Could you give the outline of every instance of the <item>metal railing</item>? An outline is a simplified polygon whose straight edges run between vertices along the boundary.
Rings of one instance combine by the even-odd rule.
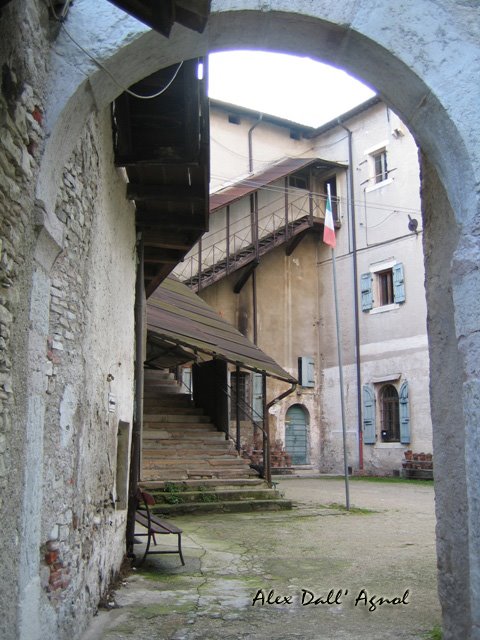
[[[225,438],[233,443],[239,455],[250,460],[250,466],[258,472],[260,476],[270,482],[269,448],[270,444],[268,431],[264,425],[264,419],[247,401],[235,394],[236,400],[236,415],[233,421],[229,411],[227,422],[221,429],[217,424],[216,428],[225,433]],[[232,386],[217,376],[218,388],[228,399],[229,409],[233,390]],[[193,398],[193,381],[187,382],[182,379],[182,385]],[[232,421],[236,422],[235,434],[231,434],[230,425]],[[245,429],[251,433],[251,438],[245,435]],[[240,422],[243,426],[243,439],[242,432]],[[268,415],[264,418],[268,420]]]
[[[295,229],[301,221],[308,221],[311,227],[315,219],[324,218],[325,210],[325,196],[303,191],[298,195],[295,190],[296,196],[293,200],[290,196],[285,207],[285,194],[258,209],[255,216],[250,212],[240,220],[205,235],[192,251],[175,270],[175,274],[181,281],[190,286],[201,284],[201,280],[205,277],[211,278],[221,272],[227,274],[234,270],[236,265],[248,256],[258,252],[260,247],[267,242],[275,245],[280,237],[286,240],[295,234]],[[209,238],[221,237],[219,240],[205,246]],[[268,211],[272,206],[277,207],[272,211]],[[290,189],[289,196],[293,193]],[[278,204],[282,199],[282,205]]]

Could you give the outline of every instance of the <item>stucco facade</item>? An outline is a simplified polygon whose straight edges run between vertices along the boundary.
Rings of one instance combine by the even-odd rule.
[[[385,104],[373,99],[339,119],[342,124],[331,123],[317,130],[286,122],[267,122],[268,117],[214,102],[211,106],[211,133],[213,141],[223,141],[212,155],[212,176],[223,175],[226,184],[252,185],[255,194],[260,240],[285,223],[310,213],[324,220],[326,181],[334,182],[338,223],[336,255],[349,465],[354,472],[380,474],[400,473],[405,450],[432,453],[429,387],[429,369],[425,303],[418,150],[408,129]],[[288,409],[295,405],[305,409],[306,450],[300,467],[319,472],[343,472],[343,444],[331,253],[319,233],[310,232],[288,256],[288,241],[261,257],[254,274],[238,294],[233,289],[243,271],[228,275],[226,279],[201,289],[200,295],[252,339],[256,334],[259,346],[281,363],[293,376],[298,374],[298,358],[311,357],[315,376],[312,386],[299,385],[295,393],[272,408],[271,431],[289,450]],[[201,240],[202,269],[224,259],[227,241],[232,255],[255,240],[250,194],[226,205],[212,212],[210,230]],[[400,439],[400,432],[381,436],[388,418],[383,415],[382,393],[387,385],[398,393],[405,383],[409,386],[408,433]],[[403,265],[405,299],[400,303],[381,299],[377,278],[395,264]],[[266,169],[264,145],[269,145],[271,164],[283,162],[288,176],[263,185],[260,173]],[[362,409],[365,384],[374,396],[374,437],[364,438],[366,416]],[[301,156],[336,163],[326,167],[320,162],[297,172],[289,168],[288,158],[297,159]],[[198,270],[199,247],[176,270],[187,278]],[[372,308],[362,310],[362,274],[371,274]],[[385,175],[375,176],[374,156],[380,151],[385,153]],[[269,400],[280,394],[281,386],[270,383]],[[352,170],[354,196],[349,199],[349,166]],[[356,323],[358,323],[360,359],[356,360]],[[257,167],[257,172],[244,175],[245,167]],[[355,309],[354,288],[359,295]],[[357,283],[353,280],[356,261]]]
[[[104,368],[94,370],[91,348],[97,350],[103,366],[122,361],[121,372],[109,371],[120,384],[117,394],[118,419],[127,414],[131,401],[129,368],[123,364],[132,339],[130,322],[134,269],[134,217],[115,217],[115,234],[121,238],[98,256],[98,242],[82,237],[83,252],[75,258],[79,277],[88,252],[88,294],[81,300],[87,322],[65,326],[62,330],[81,333],[80,356],[91,368],[95,392],[89,409],[74,367],[67,366],[51,400],[45,390],[52,363],[48,353],[54,315],[52,288],[58,258],[65,249],[68,223],[56,215],[68,165],[81,144],[96,146],[100,163],[110,164],[109,148],[100,134],[102,115],[121,90],[160,68],[218,49],[252,47],[307,55],[344,68],[378,89],[379,93],[408,126],[421,150],[427,316],[431,370],[431,403],[436,480],[437,545],[439,564],[439,592],[444,615],[444,638],[479,639],[480,633],[479,435],[478,320],[478,222],[480,211],[479,101],[480,25],[478,4],[469,0],[410,0],[397,4],[380,0],[373,11],[369,0],[259,3],[253,0],[221,0],[213,2],[207,30],[201,35],[175,25],[169,39],[153,32],[104,1],[78,0],[71,7],[66,23],[69,31],[95,59],[107,66],[115,81],[89,57],[49,18],[46,4],[38,0],[12,0],[1,8],[0,31],[2,154],[0,159],[2,258],[0,317],[2,342],[0,468],[2,487],[1,520],[5,532],[0,569],[2,637],[28,639],[78,637],[93,612],[87,597],[74,621],[71,603],[76,593],[98,592],[121,558],[116,541],[124,536],[120,512],[109,522],[110,505],[101,502],[112,483],[110,469],[116,455],[105,457],[93,441],[81,448],[83,468],[73,475],[92,502],[83,501],[86,529],[74,530],[73,508],[69,541],[62,546],[62,519],[71,517],[66,503],[45,511],[54,514],[48,531],[42,516],[51,486],[44,482],[44,465],[59,466],[58,485],[67,484],[61,449],[50,452],[47,416],[57,402],[58,443],[72,421],[78,435],[94,410],[94,430],[111,443],[108,410],[102,416],[107,385]],[[62,566],[52,568],[57,551],[62,565],[88,562],[74,542],[78,534],[83,542],[92,534],[94,554],[90,556],[91,568],[65,582],[66,597],[54,603],[43,580],[63,581]],[[127,276],[122,295],[122,314],[118,313],[118,300],[98,294],[97,277],[110,293],[116,265]],[[99,192],[113,194],[118,186],[116,173],[98,185]],[[99,113],[99,129],[89,143],[85,137],[93,114]],[[83,234],[77,200],[75,217],[79,239]],[[77,413],[69,420],[78,397],[85,421]],[[51,554],[46,572],[45,545],[51,541]],[[118,331],[114,347],[109,341],[114,323]],[[54,548],[58,524],[59,548]],[[100,303],[109,301],[108,314]],[[64,352],[69,337],[63,333]],[[92,269],[103,266],[93,278]],[[102,270],[111,257],[111,268]]]

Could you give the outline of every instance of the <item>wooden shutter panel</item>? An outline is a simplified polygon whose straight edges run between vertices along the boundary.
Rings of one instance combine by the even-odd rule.
[[[406,298],[405,294],[404,271],[402,262],[397,264],[392,267],[393,283],[394,303],[401,303],[405,302]]]
[[[376,444],[376,431],[375,408],[375,393],[373,388],[369,385],[363,385],[363,440],[364,444]]]
[[[314,374],[314,358],[309,356],[298,357],[298,374],[300,385],[304,387],[314,387],[315,383]]]
[[[399,396],[400,429],[400,442],[403,444],[410,444],[410,427],[409,406],[408,383],[406,380],[401,386]]]
[[[263,378],[262,373],[255,372],[253,375],[252,403],[253,413],[253,418],[254,422],[261,422],[263,419]]]
[[[361,291],[362,311],[369,311],[373,306],[372,280],[372,275],[369,273],[365,273],[361,275]]]

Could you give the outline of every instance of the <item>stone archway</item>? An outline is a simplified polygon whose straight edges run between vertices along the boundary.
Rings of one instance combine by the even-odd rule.
[[[213,50],[233,48],[256,48],[307,55],[344,68],[374,86],[411,129],[423,151],[423,181],[427,291],[432,378],[431,388],[438,522],[437,533],[440,574],[439,588],[445,616],[445,637],[480,638],[480,566],[480,546],[478,492],[480,468],[476,426],[478,420],[480,388],[477,363],[480,341],[476,326],[478,279],[478,233],[480,162],[475,142],[480,136],[480,124],[475,116],[478,103],[478,33],[467,12],[470,2],[411,0],[394,7],[388,0],[380,0],[373,12],[370,0],[308,3],[286,1],[259,3],[253,0],[229,0],[214,2],[208,28],[202,36],[176,26],[168,40],[153,33],[109,5],[94,11],[94,0],[78,0],[67,20],[68,30],[103,64],[123,87],[162,67]],[[61,33],[53,56],[50,89],[51,100],[46,113],[47,139],[37,189],[45,233],[52,240],[48,251],[55,252],[62,239],[53,211],[61,171],[90,112],[107,105],[122,89]],[[32,300],[41,305],[42,291],[33,291]],[[31,363],[39,357],[34,344],[30,353]]]

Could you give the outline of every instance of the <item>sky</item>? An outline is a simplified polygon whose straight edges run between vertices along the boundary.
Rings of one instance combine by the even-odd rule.
[[[343,71],[308,58],[275,53],[254,51],[232,51],[209,54],[209,97],[242,106],[314,127],[318,127],[373,96],[375,92]]]

